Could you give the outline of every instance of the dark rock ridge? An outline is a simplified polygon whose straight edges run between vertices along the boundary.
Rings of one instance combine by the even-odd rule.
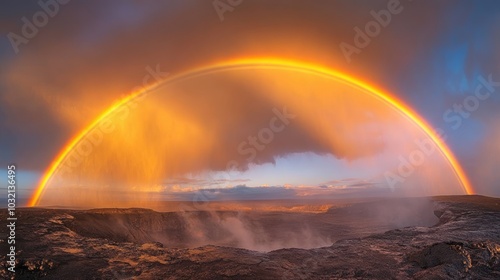
[[[162,213],[140,209],[106,209],[86,211],[39,209],[18,209],[17,243],[19,249],[16,270],[16,279],[500,279],[500,199],[477,196],[432,197],[433,212],[440,220],[433,226],[414,226],[391,230],[362,237],[338,240],[328,246],[309,249],[280,249],[268,252],[261,252],[231,247],[209,245],[196,248],[171,248],[166,242],[160,243],[152,233],[168,231],[173,224],[178,227],[171,236],[184,225],[180,222],[176,223],[175,213]],[[375,205],[362,204],[326,213],[319,218],[324,222],[340,214],[368,215]],[[228,212],[216,214],[216,218],[208,213],[197,213],[199,220],[208,220],[207,225],[224,215],[231,218],[239,213]],[[5,253],[1,254],[3,269],[0,273],[0,279],[9,279],[13,276],[6,270]],[[6,252],[6,227],[0,227],[2,252]],[[178,238],[180,243],[191,241],[181,234]],[[0,219],[6,221],[5,211],[1,211]],[[251,216],[244,218],[253,221]],[[137,226],[131,231],[131,225]],[[172,224],[165,224],[167,220]]]

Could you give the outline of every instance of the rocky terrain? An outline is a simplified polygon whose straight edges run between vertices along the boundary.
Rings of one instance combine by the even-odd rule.
[[[17,259],[15,275],[6,269],[7,227],[0,227],[2,255],[1,279],[40,279],[500,279],[500,199],[477,196],[451,196],[426,199],[403,199],[361,203],[339,208],[333,208],[323,213],[238,212],[230,211],[214,212],[162,213],[144,209],[112,209],[72,210],[29,208],[19,209],[16,233]],[[1,211],[0,220],[7,221],[6,211]],[[295,241],[287,243],[286,237]]]

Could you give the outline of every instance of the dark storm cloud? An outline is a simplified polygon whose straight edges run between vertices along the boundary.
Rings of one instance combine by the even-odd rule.
[[[340,15],[324,16],[319,21],[316,14],[320,7],[302,5],[297,2],[253,3],[243,4],[236,15],[221,24],[211,4],[205,1],[187,4],[182,1],[172,1],[167,4],[136,2],[116,5],[93,1],[79,2],[75,1],[60,7],[59,13],[50,20],[28,44],[20,46],[20,53],[6,65],[2,65],[5,72],[2,81],[7,93],[2,96],[2,104],[13,123],[13,134],[18,140],[10,142],[3,139],[2,145],[13,152],[26,168],[44,168],[49,160],[46,156],[41,156],[39,161],[32,162],[30,155],[32,151],[42,146],[51,155],[73,134],[91,118],[100,112],[120,96],[141,84],[147,66],[158,66],[163,71],[176,72],[193,67],[201,62],[217,61],[222,58],[240,57],[246,55],[283,55],[283,43],[291,48],[285,51],[294,56],[306,56],[311,48],[309,44],[298,44],[295,38],[297,31],[314,46],[317,35],[309,34],[311,29],[303,27],[297,30],[305,22],[314,23],[313,18],[318,20],[317,24],[334,21],[333,27],[342,23]],[[20,33],[22,23],[18,16],[24,15],[29,18],[35,12],[32,5],[24,10],[16,8],[15,16],[8,17],[8,21],[19,26],[13,32]],[[130,17],[131,11],[122,6],[138,6],[142,13],[142,17]],[[68,120],[68,115],[72,116],[75,120]]]

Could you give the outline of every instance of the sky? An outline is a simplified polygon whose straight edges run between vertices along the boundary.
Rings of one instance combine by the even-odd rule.
[[[495,50],[500,49],[500,4],[495,1],[302,1],[93,1],[4,1],[0,10],[0,168],[5,175],[9,164],[15,163],[18,170],[18,188],[21,201],[27,201],[50,164],[68,141],[106,110],[135,89],[151,85],[195,68],[235,59],[253,57],[271,57],[317,64],[344,73],[382,89],[403,101],[434,128],[442,131],[445,141],[466,173],[477,194],[500,196],[500,173],[500,56]],[[233,199],[250,199],[308,197],[336,197],[360,191],[364,195],[457,193],[456,182],[442,157],[433,154],[414,173],[393,186],[388,186],[387,171],[396,173],[401,155],[406,158],[414,147],[414,139],[425,137],[405,120],[355,89],[309,75],[278,70],[247,70],[208,75],[158,89],[135,108],[128,119],[74,170],[70,181],[52,185],[54,205],[68,197],[91,196],[88,192],[105,189],[105,201],[124,191],[135,193],[138,189],[159,194],[154,199],[186,199],[184,193],[194,193],[201,188],[213,188]],[[249,162],[238,150],[238,145],[265,127],[285,107],[298,117]],[[333,92],[331,97],[315,98],[305,92]],[[233,171],[225,172],[226,163],[233,159],[240,163]],[[368,111],[376,117],[365,117]],[[76,198],[66,203],[78,203]]]

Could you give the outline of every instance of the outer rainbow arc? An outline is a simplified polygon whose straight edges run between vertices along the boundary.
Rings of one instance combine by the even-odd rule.
[[[387,93],[368,84],[360,81],[346,74],[338,72],[322,66],[297,61],[272,58],[250,58],[229,61],[206,67],[197,68],[174,76],[140,91],[133,92],[126,97],[117,102],[107,109],[93,121],[71,139],[64,147],[55,158],[45,172],[39,183],[28,204],[30,206],[36,206],[39,202],[42,195],[47,185],[50,181],[60,165],[76,145],[97,125],[104,119],[113,113],[117,109],[141,95],[146,93],[156,88],[160,84],[178,81],[210,73],[225,71],[229,69],[267,68],[280,69],[285,69],[314,74],[323,76],[331,79],[334,78],[358,87],[387,104],[411,121],[429,137],[430,137],[437,146],[452,168],[456,176],[459,180],[465,193],[470,194],[475,194],[474,190],[467,177],[466,174],[449,148],[433,131],[430,125],[421,117],[401,101]]]

